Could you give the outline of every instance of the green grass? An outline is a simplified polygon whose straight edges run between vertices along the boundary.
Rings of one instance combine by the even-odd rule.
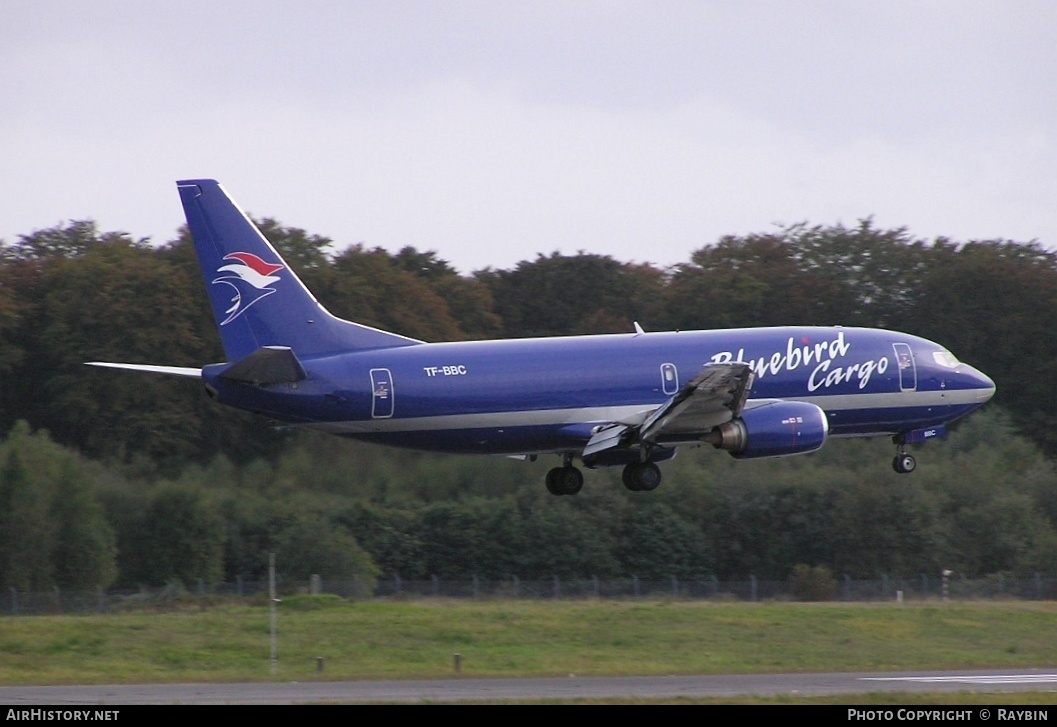
[[[676,601],[470,601],[355,602],[303,596],[285,600],[277,610],[278,671],[271,671],[270,611],[265,605],[189,603],[169,611],[137,611],[113,615],[0,617],[0,685],[118,683],[452,677],[455,654],[460,654],[462,677],[646,675],[816,671],[923,670],[962,668],[1035,668],[1057,664],[1057,602],[874,604],[711,603]]]

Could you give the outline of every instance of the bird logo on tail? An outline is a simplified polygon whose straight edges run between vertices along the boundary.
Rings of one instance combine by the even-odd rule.
[[[234,291],[231,301],[231,306],[224,311],[228,315],[219,325],[226,325],[240,316],[254,304],[277,291],[269,286],[282,279],[276,273],[286,267],[281,264],[268,263],[256,255],[246,252],[233,252],[224,256],[223,260],[234,260],[231,264],[221,266],[217,272],[222,274],[211,282],[215,284],[224,284],[230,286]]]

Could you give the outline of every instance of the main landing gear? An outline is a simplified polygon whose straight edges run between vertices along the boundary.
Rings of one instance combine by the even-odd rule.
[[[648,461],[646,462],[633,462],[624,467],[622,478],[624,486],[631,491],[652,491],[660,485],[662,477],[660,469],[655,463]]]
[[[566,453],[563,457],[563,466],[550,469],[547,474],[545,480],[547,489],[551,494],[557,496],[578,494],[582,488],[584,480],[583,475],[580,470],[571,464],[572,456]]]
[[[570,465],[552,468],[546,475],[546,488],[553,495],[559,496],[564,495],[576,495],[582,489],[584,478],[579,469]]]
[[[583,487],[584,477],[580,470],[571,464],[572,455],[565,455],[563,466],[553,468],[548,471],[545,480],[547,489],[551,494],[557,496],[578,494]],[[634,492],[655,490],[660,484],[662,477],[660,468],[653,462],[634,462],[626,465],[623,470],[622,479],[624,486],[629,490]]]

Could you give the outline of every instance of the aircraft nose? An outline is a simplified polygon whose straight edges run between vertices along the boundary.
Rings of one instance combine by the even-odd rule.
[[[978,403],[983,404],[990,400],[996,392],[996,386],[993,380],[988,376],[982,372],[970,366],[965,365],[965,375],[970,388],[976,392],[978,399]]]

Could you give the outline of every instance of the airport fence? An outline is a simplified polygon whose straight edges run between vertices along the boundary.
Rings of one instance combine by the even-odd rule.
[[[380,579],[370,586],[362,580],[329,580],[315,576],[308,581],[277,580],[276,591],[279,598],[298,594],[333,595],[348,599],[551,599],[664,599],[734,601],[834,601],[857,602],[951,600],[1057,600],[1057,578],[1040,574],[1025,579],[999,575],[974,579],[923,575],[909,579],[883,578],[872,580],[833,577],[823,588],[807,592],[794,580],[765,580],[752,577],[739,581],[721,581],[714,579],[639,579],[567,579],[523,580],[513,577],[504,580],[452,579],[405,580],[397,576]],[[267,600],[271,591],[269,582],[238,579],[235,583],[121,590],[23,592],[12,588],[0,602],[0,615],[32,615],[70,613],[110,613],[141,608],[169,608],[183,604],[219,600]]]

